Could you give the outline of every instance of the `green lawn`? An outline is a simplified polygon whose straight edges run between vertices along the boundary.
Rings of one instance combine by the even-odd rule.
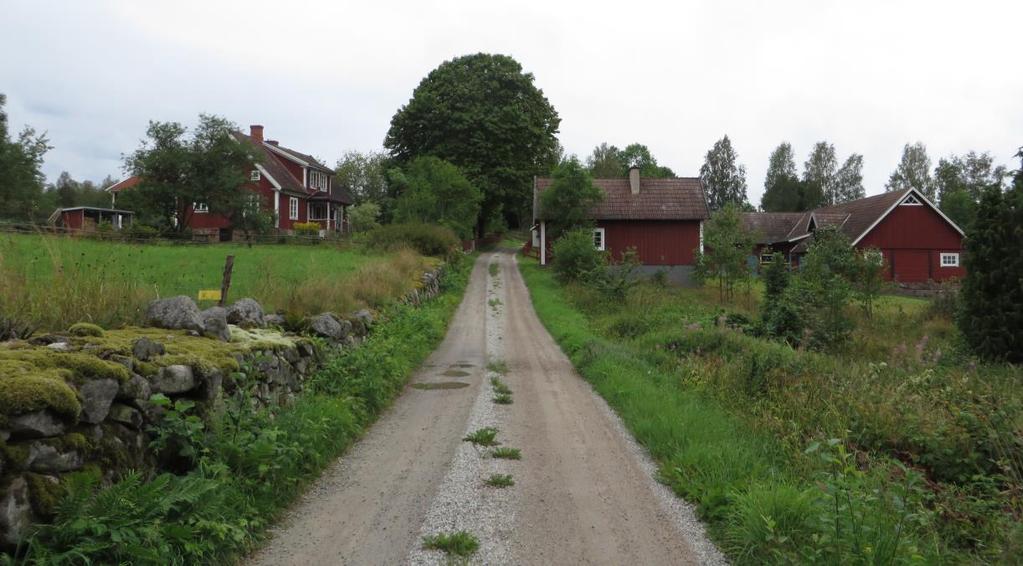
[[[425,260],[411,254],[379,254],[348,246],[324,245],[206,245],[132,244],[43,235],[5,235],[0,238],[0,305],[5,313],[13,314],[52,330],[83,319],[109,325],[136,323],[146,302],[157,297],[185,295],[195,298],[200,289],[219,289],[226,255],[235,255],[230,298],[253,297],[262,302],[267,310],[281,309],[303,315],[318,309],[342,311],[364,305],[375,306],[415,284],[415,273],[426,267]]]

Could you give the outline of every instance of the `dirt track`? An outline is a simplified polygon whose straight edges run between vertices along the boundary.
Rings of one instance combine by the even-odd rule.
[[[485,542],[473,562],[523,564],[685,564],[722,561],[686,508],[652,480],[650,466],[601,399],[582,380],[538,320],[511,254],[481,255],[447,337],[411,382],[461,381],[470,385],[462,389],[422,390],[409,387],[369,433],[310,489],[263,550],[251,559],[251,564],[399,564],[423,560],[417,550],[424,530],[438,521],[436,505],[429,523],[425,523],[434,501],[451,499],[451,466],[465,466],[456,458],[475,402],[478,413],[481,395],[491,396],[483,382],[488,355],[486,338],[488,307],[500,314],[501,349],[509,370],[504,379],[514,392],[514,404],[500,408],[501,442],[522,449],[522,461],[508,463],[517,485],[500,492],[476,489],[471,496],[492,501],[466,502],[447,522],[457,525],[479,507],[493,506],[506,524],[497,529],[478,524],[478,532],[508,539]],[[497,292],[503,307],[488,306],[487,265],[491,260],[500,263],[500,274],[488,289],[491,297]],[[441,562],[439,552],[425,560]]]

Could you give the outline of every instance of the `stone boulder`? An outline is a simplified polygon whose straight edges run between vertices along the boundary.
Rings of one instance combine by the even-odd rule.
[[[367,329],[371,328],[374,322],[374,318],[372,313],[366,309],[361,309],[353,314],[353,317],[361,322],[364,326]]]
[[[286,323],[286,318],[281,314],[275,313],[264,315],[263,319],[266,326],[284,327]]]
[[[136,430],[141,429],[144,422],[143,414],[138,410],[125,404],[116,403],[111,406],[109,414],[109,420],[126,425]]]
[[[121,383],[119,387],[117,398],[122,400],[139,402],[140,401],[146,401],[152,396],[152,390],[148,381],[140,375],[134,374],[130,379]]]
[[[157,375],[151,379],[151,387],[153,393],[176,394],[185,393],[195,388],[197,384],[194,374],[191,367],[183,365],[173,365],[161,368]]]
[[[13,436],[23,438],[36,438],[53,436],[64,433],[65,425],[61,420],[48,411],[43,410],[9,417],[7,427]]]
[[[150,326],[169,329],[181,329],[202,332],[204,328],[202,323],[201,314],[194,301],[186,296],[179,296],[156,300],[150,303],[145,312],[145,325]]]
[[[0,546],[15,546],[24,538],[34,521],[28,484],[24,478],[20,476],[13,479],[0,496]]]
[[[72,349],[71,345],[67,342],[56,342],[48,344],[46,348],[56,352],[70,352]]]
[[[96,379],[87,382],[79,388],[82,409],[81,421],[92,424],[98,424],[106,418],[111,405],[119,390],[119,383],[113,379]]]
[[[154,357],[165,354],[165,347],[160,343],[156,342],[144,337],[139,337],[133,343],[132,353],[135,358],[141,361],[148,361]]]
[[[309,319],[309,329],[317,335],[331,340],[340,342],[352,331],[352,323],[346,320],[338,319],[333,313],[323,313]]]
[[[245,328],[262,327],[266,324],[264,314],[262,307],[258,302],[251,298],[241,298],[227,308],[227,322]]]
[[[203,326],[203,333],[209,337],[218,339],[225,342],[230,340],[230,332],[228,326],[228,313],[227,309],[215,306],[202,311],[200,314]]]
[[[67,472],[80,469],[84,464],[83,455],[76,449],[68,447],[62,449],[43,441],[37,441],[30,444],[28,448],[28,456],[25,462],[26,467],[32,471],[46,473]]]

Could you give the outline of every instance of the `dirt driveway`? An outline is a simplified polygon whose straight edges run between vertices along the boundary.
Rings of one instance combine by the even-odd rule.
[[[444,554],[420,549],[423,535],[465,529],[478,537],[481,546],[471,562],[485,564],[688,564],[725,562],[706,539],[690,508],[653,479],[654,468],[601,398],[580,378],[536,316],[512,254],[482,254],[474,268],[471,281],[446,338],[412,379],[408,388],[359,443],[320,478],[275,531],[265,548],[250,559],[251,564],[444,564]],[[502,446],[520,448],[522,460],[491,459],[490,451],[462,441],[463,436],[483,426],[495,427]],[[512,389],[513,404],[494,405],[491,378],[498,377]],[[512,475],[515,485],[501,489],[487,486],[483,481],[495,472]]]

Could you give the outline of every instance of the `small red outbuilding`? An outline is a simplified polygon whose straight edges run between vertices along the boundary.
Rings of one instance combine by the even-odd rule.
[[[650,273],[664,271],[673,281],[687,282],[695,262],[695,250],[702,249],[702,223],[709,215],[702,183],[699,178],[641,179],[638,168],[632,168],[629,178],[593,179],[594,184],[604,192],[604,199],[591,210],[592,218],[595,222],[594,243],[599,250],[608,250],[614,259],[620,259],[624,251],[634,247],[641,265],[640,271]],[[534,182],[534,214],[535,224],[534,245],[539,247],[541,265],[548,263],[549,244],[546,231],[546,220],[540,209],[540,196],[551,184],[551,178],[537,178]]]

